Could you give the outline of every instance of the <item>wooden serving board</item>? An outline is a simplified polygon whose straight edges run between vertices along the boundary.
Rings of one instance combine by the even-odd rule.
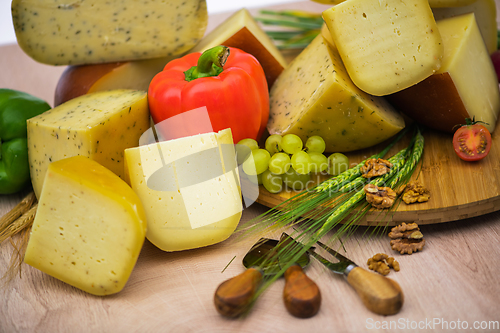
[[[424,135],[425,140],[424,151],[421,163],[414,174],[412,179],[417,179],[431,191],[431,199],[427,202],[408,205],[402,202],[392,214],[383,214],[384,224],[395,225],[405,222],[416,222],[420,224],[431,224],[458,220],[478,216],[500,210],[500,124],[497,124],[497,129],[492,135],[493,141],[491,151],[485,159],[477,162],[466,162],[461,160],[454,151],[452,143],[452,135],[429,130]],[[287,190],[277,194],[271,194],[261,185],[257,202],[269,207],[273,207],[300,192]],[[350,167],[354,166],[368,157],[383,150],[390,140],[374,147],[346,154],[349,158]],[[377,225],[381,220],[380,210],[372,210],[356,223],[360,225]],[[390,157],[408,145],[409,138],[403,138],[385,157]]]

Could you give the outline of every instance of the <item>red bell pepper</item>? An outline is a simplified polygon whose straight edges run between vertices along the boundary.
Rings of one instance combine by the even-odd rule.
[[[164,120],[182,113],[205,106],[214,132],[231,127],[234,142],[247,138],[259,139],[266,127],[269,115],[269,96],[266,78],[260,63],[251,55],[238,49],[221,46],[217,46],[202,53],[192,53],[168,63],[163,70],[154,77],[149,86],[148,97],[149,106],[153,121],[157,124]],[[191,122],[185,129],[176,129],[176,136],[186,136],[206,132],[206,124],[197,124]]]

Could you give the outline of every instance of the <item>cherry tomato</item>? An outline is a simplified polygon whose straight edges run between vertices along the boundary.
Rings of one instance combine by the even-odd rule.
[[[491,148],[492,142],[491,135],[487,128],[480,124],[481,123],[468,119],[466,121],[466,125],[461,126],[455,133],[453,139],[453,145],[456,153],[463,161],[477,161],[482,159],[487,156]]]

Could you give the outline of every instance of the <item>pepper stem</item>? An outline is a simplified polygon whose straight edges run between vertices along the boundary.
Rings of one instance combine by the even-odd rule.
[[[223,67],[226,62],[230,52],[229,48],[225,46],[220,45],[204,51],[198,60],[197,66],[193,66],[185,72],[184,71],[186,81],[190,81],[194,80],[198,78],[205,77],[217,76],[223,71]]]

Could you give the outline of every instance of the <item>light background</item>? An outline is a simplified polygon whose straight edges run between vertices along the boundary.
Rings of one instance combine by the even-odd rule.
[[[277,4],[293,2],[298,0],[221,0],[207,0],[208,13],[211,14],[237,10],[244,7],[248,8],[266,6]],[[11,0],[0,0],[0,45],[16,43],[16,39],[12,23],[11,12]]]

